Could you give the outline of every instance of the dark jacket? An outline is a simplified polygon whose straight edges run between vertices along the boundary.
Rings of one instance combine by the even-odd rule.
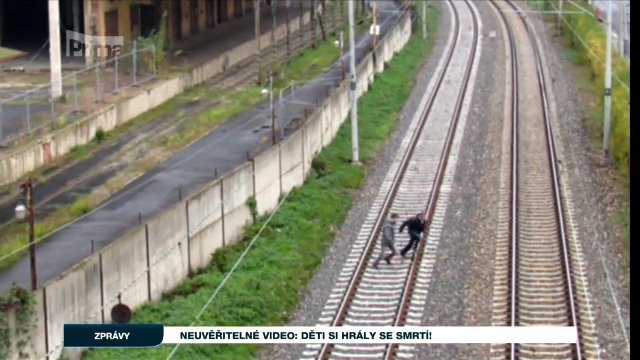
[[[413,217],[409,219],[405,221],[404,221],[400,227],[399,232],[401,232],[402,233],[405,227],[408,227],[410,233],[421,233],[425,230],[424,222],[417,217]]]

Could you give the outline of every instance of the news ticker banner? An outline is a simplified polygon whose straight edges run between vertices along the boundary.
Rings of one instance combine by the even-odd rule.
[[[395,327],[391,326],[381,327],[373,326],[351,327],[203,327],[176,327],[159,324],[64,324],[64,347],[154,347],[164,344],[258,344],[331,343],[335,344],[444,343],[577,343],[577,327],[545,326],[517,327],[493,327],[489,326],[467,327],[448,326],[444,327]]]

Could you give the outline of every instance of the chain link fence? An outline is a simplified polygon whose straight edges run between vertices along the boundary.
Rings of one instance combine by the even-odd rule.
[[[157,77],[156,58],[155,47],[150,46],[138,48],[134,41],[131,52],[116,56],[63,76],[62,81],[63,96],[57,99],[52,98],[50,84],[31,88],[16,95],[6,96],[0,99],[0,146],[11,146],[32,135],[36,135],[45,131],[55,129],[83,118],[104,103],[108,102],[123,94],[126,90],[140,85]]]

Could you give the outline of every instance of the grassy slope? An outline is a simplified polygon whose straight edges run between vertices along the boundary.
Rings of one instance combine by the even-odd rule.
[[[315,162],[326,166],[325,171],[314,171],[305,184],[292,192],[221,292],[203,314],[197,325],[241,326],[246,325],[282,325],[287,323],[291,313],[302,298],[307,285],[333,238],[336,230],[344,220],[353,202],[353,191],[363,185],[365,168],[350,166],[351,142],[350,126],[347,120],[330,146],[323,150]],[[376,153],[392,132],[400,110],[410,94],[419,66],[425,62],[433,41],[433,33],[427,43],[416,36],[393,60],[389,69],[377,78],[372,88],[360,99],[360,120],[361,158],[365,164],[371,163]],[[161,301],[148,304],[136,311],[134,318],[135,323],[163,323],[167,325],[182,326],[190,324],[252,237],[264,223],[263,218],[247,229],[245,239],[239,244],[216,252],[209,267],[201,273],[187,280]],[[216,346],[190,345],[179,348],[176,358],[183,359],[215,358],[220,359],[239,359],[255,357],[262,347],[247,345],[224,345]],[[124,358],[133,359],[166,358],[173,347],[164,346],[157,349],[124,350],[116,349],[92,350],[86,353],[86,359],[107,359]],[[436,28],[437,14],[434,8],[430,13],[430,23]]]

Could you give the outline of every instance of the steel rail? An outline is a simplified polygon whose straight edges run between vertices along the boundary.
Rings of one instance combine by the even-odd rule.
[[[390,190],[385,198],[380,211],[370,235],[367,240],[365,249],[359,259],[358,264],[352,276],[346,291],[342,298],[340,306],[331,326],[341,326],[344,321],[371,257],[375,249],[376,240],[380,232],[387,214],[390,209],[418,142],[419,136],[422,132],[429,114],[432,108],[436,97],[443,83],[444,76],[447,72],[455,49],[458,42],[458,35],[460,34],[459,19],[457,12],[453,6],[454,16],[454,31],[456,34],[454,38],[453,43],[448,52],[443,71],[438,76],[434,90],[427,101],[427,104],[420,116],[420,121],[415,131],[412,135],[409,145],[406,150],[399,167],[394,177]],[[328,359],[334,344],[329,343],[324,343],[317,358],[322,359]]]
[[[578,340],[575,346],[575,357],[579,360],[583,359],[577,303],[572,277],[571,260],[566,227],[565,214],[561,191],[555,144],[549,114],[549,106],[547,96],[547,86],[539,47],[530,24],[517,6],[512,1],[507,0],[507,4],[517,13],[527,31],[535,57],[538,86],[540,97],[549,159],[548,163],[551,174],[551,182],[553,190],[555,218],[560,233],[558,237],[562,248],[562,266],[565,277],[567,298],[571,322],[578,330]],[[519,184],[518,157],[518,142],[519,106],[516,99],[512,104],[512,157],[511,161],[512,175],[511,187],[512,192],[511,203],[511,274],[511,326],[518,326],[518,245],[519,241],[518,224],[518,190]],[[518,79],[517,64],[517,54],[511,27],[503,12],[492,2],[493,6],[497,8],[509,33],[511,48],[513,86],[517,88],[512,90],[514,94],[518,95],[517,84]],[[510,359],[518,359],[517,346],[513,342],[510,348]]]

